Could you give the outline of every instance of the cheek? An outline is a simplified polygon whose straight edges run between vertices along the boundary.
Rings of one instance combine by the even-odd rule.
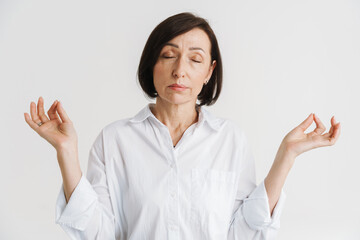
[[[158,63],[156,64],[155,65],[153,69],[153,75],[155,76],[159,76],[162,72],[161,66],[160,68]]]
[[[160,79],[166,77],[168,75],[169,71],[169,67],[168,67],[164,64],[158,62],[154,67],[153,72],[154,80],[155,78],[155,77]]]
[[[193,71],[192,74],[191,79],[193,79],[194,83],[195,81],[197,85],[202,85],[206,76],[207,76],[207,74],[206,70],[200,69],[202,70]]]
[[[158,63],[155,65],[153,69],[153,80],[155,88],[159,91],[162,91],[160,90],[164,84],[165,86],[166,84],[166,78],[167,72],[165,68],[165,67]]]

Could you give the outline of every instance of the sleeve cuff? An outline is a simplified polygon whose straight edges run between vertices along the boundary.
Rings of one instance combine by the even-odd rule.
[[[280,229],[280,217],[286,196],[282,188],[279,199],[273,211],[272,217],[271,215],[268,200],[268,198],[264,182],[263,180],[251,193],[248,198],[244,199],[244,203],[242,210],[243,215],[250,228],[257,230],[262,230],[263,228],[270,227],[276,229]]]
[[[84,231],[90,220],[93,215],[97,205],[98,197],[92,186],[83,174],[78,184],[74,190],[67,204],[66,205],[66,201],[63,187],[63,183],[62,185],[56,202],[56,210],[55,214],[56,218],[55,223],[65,225],[69,227]]]

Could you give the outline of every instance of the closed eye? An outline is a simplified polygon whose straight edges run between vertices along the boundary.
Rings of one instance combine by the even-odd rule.
[[[164,56],[162,56],[162,57],[167,59],[174,58],[176,57]],[[197,63],[201,63],[201,61],[198,61],[193,59],[191,60]]]

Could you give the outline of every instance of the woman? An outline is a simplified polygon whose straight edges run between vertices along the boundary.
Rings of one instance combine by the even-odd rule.
[[[280,146],[273,164],[266,178],[256,187],[254,160],[244,132],[232,121],[214,116],[201,106],[214,104],[219,97],[222,83],[222,62],[216,38],[206,20],[189,13],[182,13],[167,18],[154,29],[146,43],[139,65],[138,76],[141,87],[148,96],[156,99],[156,104],[150,103],[133,117],[116,121],[104,127],[91,147],[86,178],[82,173],[78,158],[77,135],[71,121],[60,102],[55,101],[48,111],[48,117],[44,114],[43,99],[39,98],[36,111],[36,104],[31,102],[30,109],[31,117],[25,112],[25,119],[31,128],[53,145],[56,150],[63,181],[56,205],[56,220],[72,239],[274,239],[279,226],[279,218],[285,195],[282,190],[286,178],[297,156],[306,151],[319,147],[334,145],[340,133],[340,124],[332,118],[330,132],[321,135],[326,130],[319,118],[312,113],[298,126],[286,135]],[[303,133],[314,120],[317,128],[309,134]]]

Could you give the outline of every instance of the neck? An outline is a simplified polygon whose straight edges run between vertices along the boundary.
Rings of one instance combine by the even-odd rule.
[[[198,110],[196,107],[196,103],[190,102],[179,104],[174,104],[163,100],[159,97],[157,97],[155,105],[151,109],[152,112],[157,119],[165,125],[167,126],[170,132],[179,132],[183,133],[187,128],[193,124],[198,121]]]

